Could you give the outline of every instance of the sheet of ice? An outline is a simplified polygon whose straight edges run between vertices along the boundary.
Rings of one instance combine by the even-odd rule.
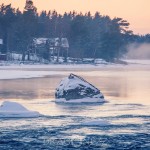
[[[124,61],[128,62],[130,64],[134,64],[138,65],[136,64],[143,65],[150,65],[150,60],[145,60],[147,59],[143,60],[145,59],[141,60],[137,59],[125,59]]]
[[[102,64],[95,65],[89,64],[52,64],[47,65],[39,64],[32,65],[16,64],[11,64],[11,63],[7,65],[2,65],[2,67],[0,63],[0,79],[13,79],[26,78],[43,77],[49,75],[68,75],[69,73],[64,72],[66,71],[35,71],[35,70],[42,69],[49,69],[55,70],[59,69],[61,70],[72,69],[70,70],[80,69],[84,70],[86,69],[90,70],[91,69],[99,69],[118,68],[132,67],[136,68],[135,67],[139,68],[139,66],[150,66],[150,60],[124,60],[126,61],[130,64],[125,66],[120,64],[106,64],[108,65]],[[34,71],[25,71],[25,69],[35,69]],[[93,77],[93,72],[91,72],[92,74]],[[95,74],[96,76],[96,72],[94,72]],[[86,75],[86,72],[85,73]]]
[[[102,119],[97,119],[99,120],[94,120],[88,121],[81,123],[81,125],[88,126],[107,126],[111,124],[107,121]]]
[[[22,118],[33,117],[37,117],[41,116],[39,112],[33,111],[31,111],[27,109],[23,106],[20,104],[15,102],[5,101],[0,105],[0,118],[13,118],[11,117],[16,118]]]
[[[58,71],[31,71],[15,70],[0,70],[0,79],[14,79],[25,78],[29,78],[42,77],[50,75],[54,75],[67,74],[66,72],[60,71],[62,72]]]
[[[28,69],[33,68],[38,69],[40,68],[45,69],[43,68],[52,69],[78,69],[82,68],[80,69],[89,68],[96,68],[107,67],[107,65],[105,64],[96,65],[92,64],[51,64],[47,65],[41,64],[33,64],[35,65],[31,64],[30,65],[28,64],[24,64],[26,65],[22,64],[21,65],[19,64],[10,64],[12,63],[8,64],[4,64],[4,62],[1,66],[0,64],[0,69],[13,69],[11,68],[20,69],[20,68],[23,69],[21,68]],[[112,66],[114,66],[113,64]]]
[[[115,67],[130,66],[134,65],[135,67],[135,64],[142,65],[150,65],[150,60],[141,60],[131,59],[133,60],[129,59],[123,59],[123,61],[125,61],[129,63],[129,65],[117,64],[108,62],[104,62],[106,61],[99,59],[101,60],[96,60],[100,63],[96,64],[78,64],[74,63],[62,64],[44,64],[40,63],[30,64],[20,64],[20,62],[16,63],[10,62],[4,62],[6,61],[2,62],[1,60],[0,65],[0,69],[6,69],[10,68],[9,69],[13,68],[17,69],[24,68],[28,69],[31,68],[36,68],[36,69],[40,68],[57,69],[78,69],[99,68],[103,68],[107,67],[106,68],[110,67],[114,68]]]

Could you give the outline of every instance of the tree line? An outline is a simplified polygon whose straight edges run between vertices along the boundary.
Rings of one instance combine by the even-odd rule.
[[[78,13],[74,11],[68,13],[66,12],[62,15],[57,13],[57,11],[43,11],[39,13],[35,10],[27,10],[22,12],[18,9],[13,8],[11,5],[6,5],[2,4],[0,7],[0,38],[2,38],[4,42],[1,52],[4,53],[15,51],[23,54],[27,49],[28,44],[32,41],[33,38],[45,37],[46,38],[67,37],[70,45],[69,52],[69,57],[80,58],[101,58],[107,61],[112,61],[121,57],[127,52],[127,47],[126,49],[127,44],[135,42],[150,42],[150,34],[144,35],[135,35],[129,28],[129,23],[122,18],[118,18],[116,17],[112,19],[108,16],[101,15],[98,11],[92,16],[90,12],[86,13],[87,14]]]

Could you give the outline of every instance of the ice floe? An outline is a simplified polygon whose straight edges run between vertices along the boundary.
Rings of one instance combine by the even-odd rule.
[[[0,105],[0,118],[12,118],[12,117],[16,118],[33,117],[37,117],[41,116],[39,112],[33,111],[31,111],[27,109],[23,106],[20,104],[15,102],[5,101]]]

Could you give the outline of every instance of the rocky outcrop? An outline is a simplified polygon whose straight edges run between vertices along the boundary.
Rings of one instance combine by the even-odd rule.
[[[62,80],[59,85],[57,89],[56,90],[55,96],[56,98],[56,102],[103,102],[105,101],[104,98],[103,94],[101,93],[99,89],[98,89],[94,86],[82,78],[76,75],[72,74],[70,74],[70,75]]]

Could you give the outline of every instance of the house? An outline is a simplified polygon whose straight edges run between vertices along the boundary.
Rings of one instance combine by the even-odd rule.
[[[67,38],[34,38],[32,41],[32,42],[28,48],[28,53],[29,51],[30,55],[35,54],[38,56],[41,56],[45,58],[46,59],[50,60],[56,56],[57,56],[57,62],[60,56],[66,58],[68,57],[69,43]]]
[[[34,38],[33,41],[33,45],[36,47],[40,46],[39,47],[43,46],[47,44],[49,47],[54,49],[55,51],[58,47],[62,48],[65,48],[67,50],[69,47],[69,43],[67,38],[60,38],[62,39],[58,38]]]

